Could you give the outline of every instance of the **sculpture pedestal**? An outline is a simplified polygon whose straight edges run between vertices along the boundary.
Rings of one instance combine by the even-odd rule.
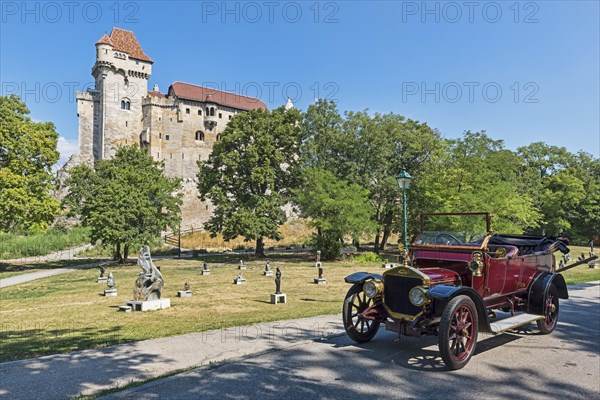
[[[210,272],[212,271],[208,270],[202,270],[201,273],[201,275],[210,275]]]
[[[192,293],[191,290],[180,290],[182,291],[178,291],[177,296],[178,297],[192,297]]]
[[[274,304],[278,304],[278,302],[285,303],[286,303],[286,294],[284,293],[280,294],[271,294],[271,303]]]
[[[108,289],[104,290],[104,296],[110,297],[111,296],[117,296],[117,289],[113,288],[114,289]]]
[[[119,306],[118,311],[121,312],[131,312],[132,310],[131,306],[125,305],[123,306]]]
[[[382,268],[387,269],[389,269],[394,268],[394,264],[390,263],[384,263],[383,265],[382,263]]]
[[[126,305],[131,307],[133,311],[147,311],[165,309],[170,308],[170,301],[169,297],[164,299],[153,300],[143,301],[130,301],[126,302]]]
[[[108,278],[106,277],[98,277],[97,280],[98,283],[106,283]]]
[[[233,283],[237,285],[244,284],[246,283],[246,280],[245,279],[241,279],[235,278],[237,279],[234,279]]]
[[[264,276],[273,276],[273,272],[271,271],[263,271]]]
[[[314,283],[317,284],[326,284],[326,279],[322,278],[314,278]]]
[[[245,270],[248,268],[245,266],[238,266],[238,270]]]

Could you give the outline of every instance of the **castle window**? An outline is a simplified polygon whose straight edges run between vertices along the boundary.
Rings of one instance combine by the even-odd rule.
[[[218,134],[216,136],[216,141],[220,141],[221,136],[222,135]]]
[[[231,114],[230,116],[229,114],[228,119],[231,120],[232,118]]]
[[[200,141],[204,141],[204,132],[200,131],[197,131],[195,134],[195,140]]]
[[[216,108],[212,107],[210,109],[210,116],[215,116],[215,109]]]
[[[174,154],[170,153],[170,159],[172,159],[172,155]]]
[[[161,117],[160,118],[159,116],[158,121],[161,121]]]
[[[210,115],[209,110],[209,109],[207,106],[205,109],[205,115],[208,116]]]
[[[160,159],[160,152],[158,152],[157,155],[157,159]]]
[[[222,113],[219,113],[218,115],[221,120],[222,117]]]
[[[122,100],[121,103],[121,109],[126,110],[130,110],[130,101],[128,101]]]
[[[182,159],[184,159],[184,153],[182,153]]]
[[[128,121],[125,121],[125,125],[127,128],[128,124]]]
[[[186,114],[190,114],[190,109],[188,108],[186,108]]]
[[[202,110],[200,109],[198,109],[198,115],[202,116],[200,115],[202,115]]]
[[[170,135],[166,135],[165,138],[167,141],[170,140]]]
[[[162,139],[162,133],[159,132],[159,139]]]

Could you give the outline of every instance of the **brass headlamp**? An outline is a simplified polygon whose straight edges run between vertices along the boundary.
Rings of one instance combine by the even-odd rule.
[[[472,271],[473,276],[477,277],[481,277],[482,275],[483,263],[483,254],[480,252],[473,252],[472,255],[472,259],[468,264],[469,269]]]

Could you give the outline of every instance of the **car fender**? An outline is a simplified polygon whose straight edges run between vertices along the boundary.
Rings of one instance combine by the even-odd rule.
[[[527,312],[533,314],[543,315],[545,311],[545,307],[546,297],[551,284],[554,284],[559,298],[564,299],[569,299],[568,290],[563,276],[560,274],[548,272],[543,272],[536,276],[530,285],[527,296]]]
[[[432,310],[434,315],[438,317],[442,315],[444,309],[450,300],[460,295],[465,295],[471,298],[477,308],[479,324],[479,330],[483,332],[491,332],[487,316],[485,304],[480,294],[471,287],[463,286],[453,286],[441,284],[435,286],[427,291],[427,295],[432,298],[433,304]]]
[[[372,279],[379,280],[379,282],[382,278],[382,274],[377,274],[362,272],[357,272],[352,274],[345,277],[344,279],[346,283],[355,284],[363,283],[367,280]]]

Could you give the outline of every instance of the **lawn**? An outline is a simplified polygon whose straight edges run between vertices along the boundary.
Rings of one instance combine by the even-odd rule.
[[[356,263],[346,262],[324,263],[327,285],[315,285],[312,280],[318,274],[311,261],[296,258],[271,261],[272,268],[280,267],[282,271],[282,291],[287,293],[288,303],[275,306],[269,303],[270,295],[275,290],[274,277],[263,277],[264,261],[246,260],[248,269],[242,273],[248,282],[244,285],[234,285],[233,280],[238,274],[237,259],[231,258],[220,264],[208,264],[213,272],[208,277],[200,274],[201,260],[155,260],[156,265],[160,266],[166,283],[162,297],[171,297],[171,309],[142,313],[119,313],[116,308],[132,298],[132,289],[140,268],[134,265],[115,266],[110,269],[114,274],[119,295],[115,297],[102,297],[105,285],[96,282],[97,270],[82,270],[2,289],[0,293],[0,362],[89,348],[102,347],[119,343],[261,322],[313,316],[340,312],[343,298],[349,287],[343,280],[344,276],[356,271],[382,271],[380,263]],[[185,280],[191,284],[193,298],[176,298],[177,290],[181,290]]]

